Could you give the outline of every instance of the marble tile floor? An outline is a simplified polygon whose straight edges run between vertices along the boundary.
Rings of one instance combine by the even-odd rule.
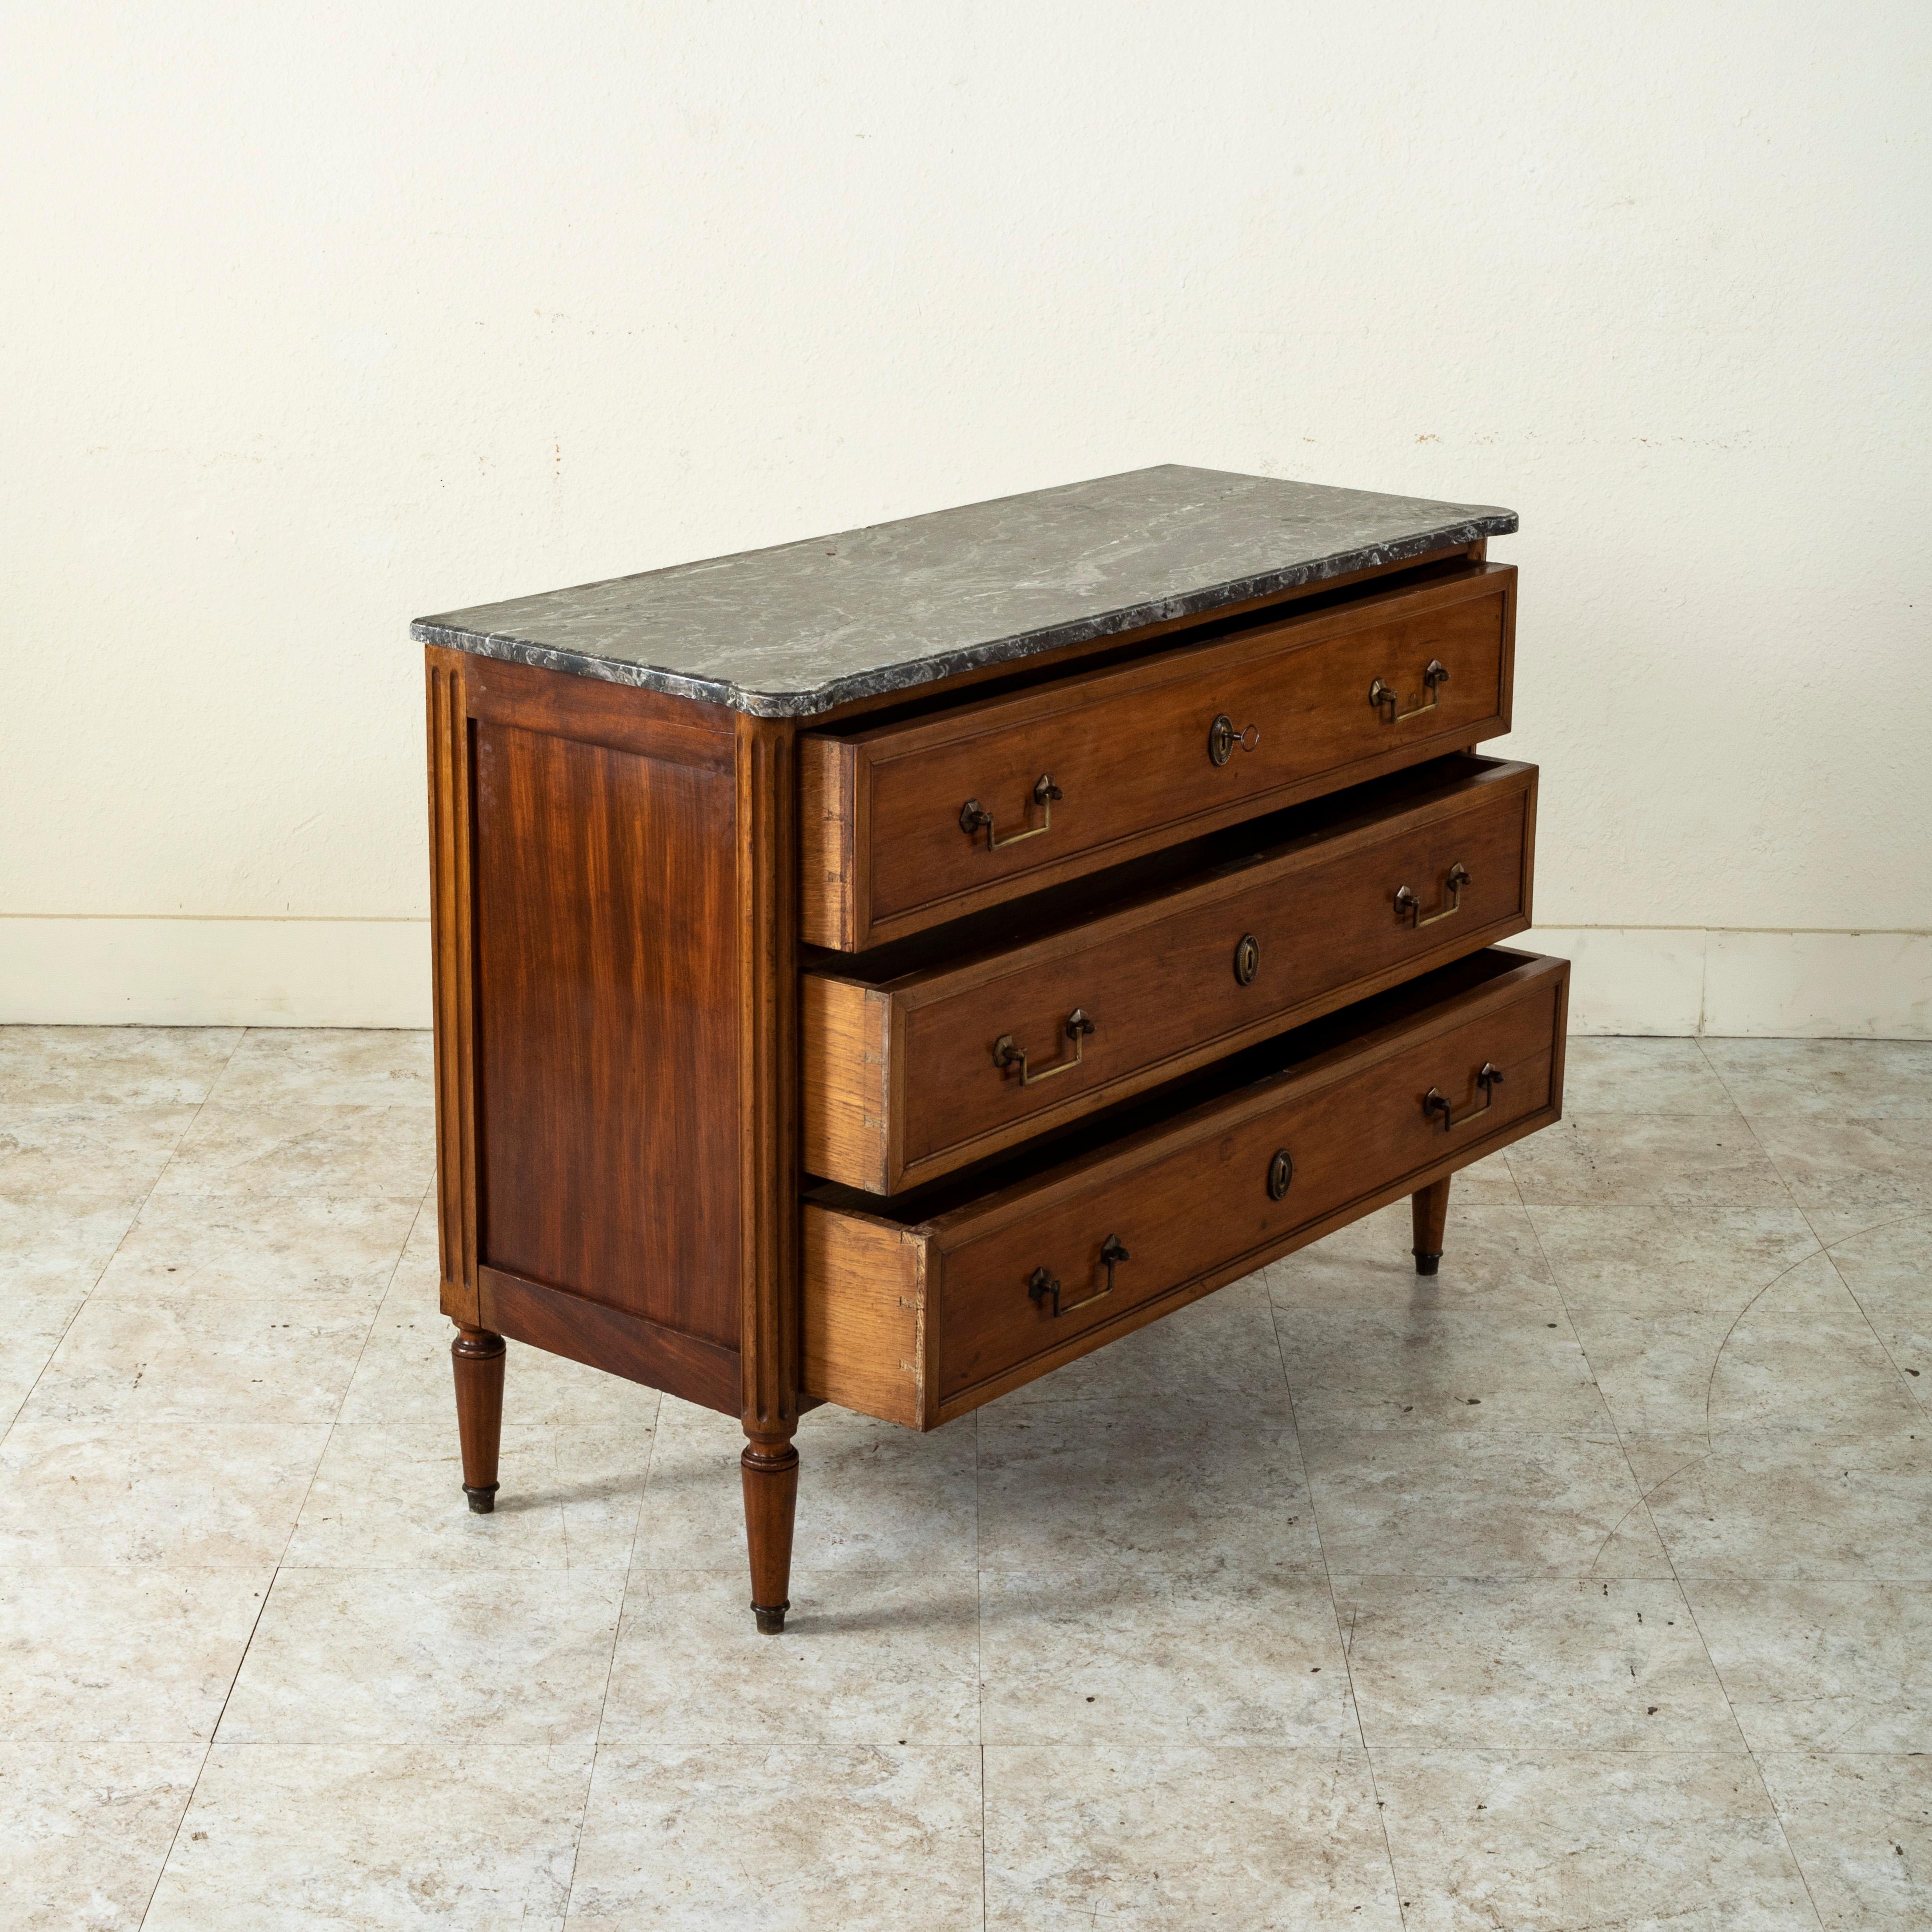
[[[398,1033],[0,1028],[0,1925],[29,1928],[1905,1928],[1932,1916],[1932,1043],[1576,1040],[1564,1122],[1460,1181],[1441,1275],[1416,1278],[1397,1208],[929,1437],[826,1408],[806,1419],[792,1623],[777,1642],[751,1628],[730,1422],[512,1345],[500,1510],[464,1509],[428,1190],[434,1153],[427,1039]]]

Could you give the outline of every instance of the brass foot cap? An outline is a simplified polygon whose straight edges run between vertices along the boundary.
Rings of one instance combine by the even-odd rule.
[[[1420,1276],[1432,1276],[1437,1274],[1441,1256],[1439,1252],[1432,1253],[1416,1250],[1414,1255],[1416,1271]]]
[[[767,1635],[781,1634],[784,1630],[785,1616],[790,1606],[788,1601],[774,1608],[754,1604],[751,1606],[754,1610],[758,1634]]]
[[[470,1512],[478,1514],[493,1514],[498,1484],[494,1483],[484,1486],[464,1486]]]

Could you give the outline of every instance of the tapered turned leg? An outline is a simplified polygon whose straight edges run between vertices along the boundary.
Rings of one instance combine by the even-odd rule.
[[[496,1490],[503,1393],[506,1346],[502,1337],[490,1331],[460,1326],[452,1345],[464,1490],[472,1513],[491,1513]]]
[[[1412,1198],[1414,1259],[1417,1273],[1425,1276],[1436,1274],[1442,1251],[1450,1183],[1446,1177],[1415,1192]]]
[[[787,1610],[799,1464],[798,1454],[788,1438],[751,1437],[741,1457],[742,1480],[752,1580],[752,1604],[760,1634],[781,1634]]]

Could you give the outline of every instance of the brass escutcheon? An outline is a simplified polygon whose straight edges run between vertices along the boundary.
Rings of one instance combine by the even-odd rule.
[[[1272,1158],[1268,1172],[1267,1186],[1270,1198],[1279,1202],[1285,1197],[1291,1185],[1293,1174],[1293,1162],[1289,1150],[1284,1148],[1277,1150]]]
[[[1224,713],[1216,716],[1209,730],[1208,745],[1211,762],[1216,766],[1226,765],[1236,748],[1250,753],[1258,746],[1261,734],[1259,726],[1251,724],[1238,732],[1230,717]]]
[[[1238,943],[1234,955],[1234,971],[1238,983],[1244,986],[1252,984],[1258,973],[1260,956],[1258,939],[1252,933],[1244,935]]]

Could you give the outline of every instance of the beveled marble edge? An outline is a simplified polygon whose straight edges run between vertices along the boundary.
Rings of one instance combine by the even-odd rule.
[[[1412,530],[1396,538],[1360,543],[1192,589],[835,676],[820,682],[788,688],[713,676],[423,617],[411,623],[410,635],[419,642],[725,706],[757,716],[777,718],[814,716],[849,702],[910,690],[983,668],[1165,622],[1202,616],[1229,605],[1514,532],[1520,525],[1515,512],[1498,506],[1456,505],[1458,515],[1443,523]],[[1300,485],[1312,493],[1330,494],[1324,485]],[[1335,490],[1336,496],[1369,494]]]
[[[1204,614],[1219,608],[1516,530],[1516,514],[1499,512],[1392,544],[1354,550],[1171,597],[834,680],[807,691],[771,692],[748,690],[734,683],[689,676],[670,669],[546,646],[522,638],[466,631],[425,620],[412,622],[412,639],[499,659],[722,705],[758,716],[777,718],[815,716],[850,701],[938,682],[965,671],[1160,622]]]

